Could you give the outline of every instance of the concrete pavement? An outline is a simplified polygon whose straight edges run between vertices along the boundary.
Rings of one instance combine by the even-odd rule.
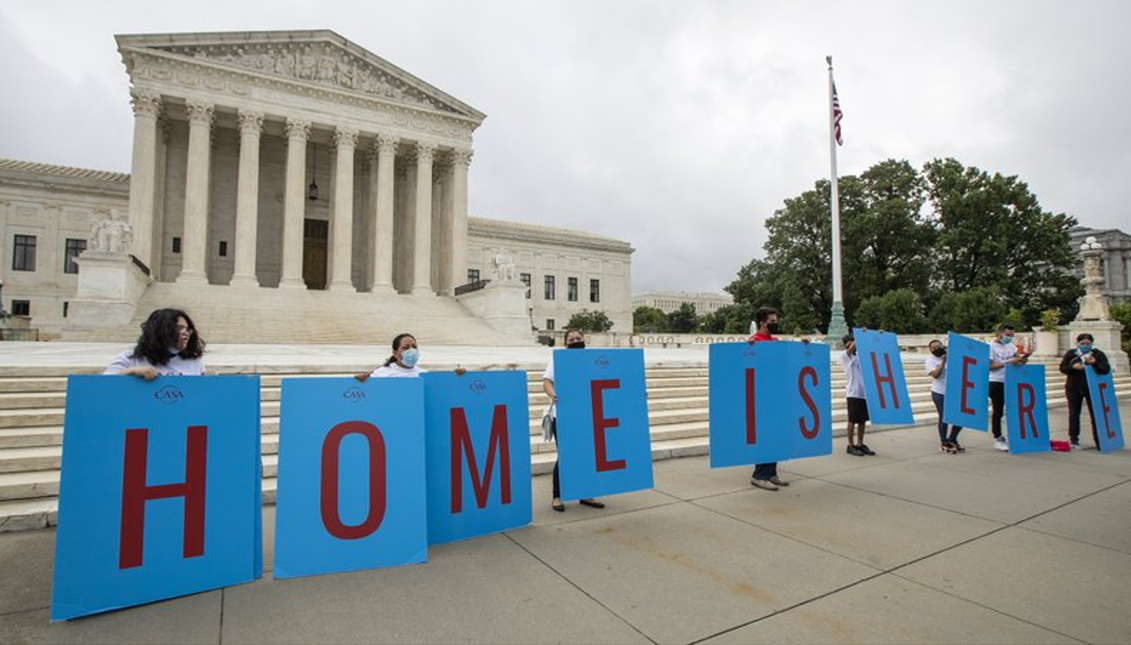
[[[549,643],[560,642],[649,643],[855,642],[988,643],[1131,643],[1131,450],[1104,456],[1093,450],[1016,456],[995,452],[983,432],[964,431],[965,455],[940,455],[933,428],[919,427],[869,435],[876,457],[848,457],[839,438],[831,456],[781,464],[792,485],[774,493],[749,487],[749,467],[710,470],[705,457],[656,462],[655,489],[608,498],[604,511],[569,504],[564,514],[549,510],[549,477],[534,478],[535,520],[532,527],[432,548],[428,564],[279,581],[268,575],[254,583],[59,624],[48,623],[54,530],[0,534],[0,642],[362,643]],[[274,508],[265,508],[266,568],[271,569]],[[1063,412],[1053,414],[1053,430],[1063,439]]]

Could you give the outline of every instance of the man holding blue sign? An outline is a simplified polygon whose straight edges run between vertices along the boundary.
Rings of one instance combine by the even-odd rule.
[[[578,332],[570,332],[572,348],[554,351],[553,362],[556,379],[548,379],[553,385],[557,407],[556,430],[561,466],[561,499],[581,499],[651,488],[653,484],[651,450],[645,385],[643,351],[638,349],[586,349],[576,346]]]
[[[1093,439],[1098,449],[1100,444],[1097,430],[1096,417],[1085,372],[1086,367],[1091,366],[1097,375],[1103,376],[1109,374],[1111,370],[1109,361],[1104,353],[1093,346],[1094,338],[1089,332],[1079,333],[1076,339],[1077,345],[1066,353],[1060,364],[1060,372],[1066,375],[1065,391],[1068,407],[1068,428],[1071,450],[1079,450],[1080,420],[1084,401],[1087,403],[1091,424]]]
[[[777,341],[773,336],[779,332],[778,311],[771,307],[760,307],[755,314],[756,333],[750,336],[748,344]],[[775,491],[790,484],[778,476],[777,461],[756,464],[751,479],[751,485],[761,489]]]
[[[1010,452],[1016,454],[1031,452],[1046,452],[1051,449],[1047,407],[1045,369],[1043,365],[1011,365],[1005,368],[1005,406],[1008,411],[1007,424]]]
[[[532,521],[530,477],[530,443],[526,372],[508,371],[504,372],[433,373],[424,375],[428,514],[428,543],[437,544],[524,526]]]
[[[914,418],[900,354],[897,335],[889,332],[868,330],[857,328],[853,332],[860,357],[867,407],[870,419],[875,425],[914,425]]]
[[[1013,342],[1015,331],[1014,325],[1007,323],[999,325],[995,333],[995,340],[990,343],[990,351],[989,396],[992,406],[991,429],[994,439],[994,448],[1001,451],[1009,451],[1008,443],[1003,437],[1001,424],[1005,409],[1005,367],[1009,365],[1023,365],[1027,360],[1027,355],[1019,352]]]
[[[215,377],[163,376],[154,381],[116,376],[70,376],[68,381],[51,619],[62,620],[251,581],[262,574],[262,546],[259,414],[259,378],[238,376]]]

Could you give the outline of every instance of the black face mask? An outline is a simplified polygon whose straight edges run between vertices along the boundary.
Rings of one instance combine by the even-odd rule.
[[[934,350],[933,349],[931,353],[937,357],[941,357],[946,354],[946,347],[939,347]]]
[[[780,330],[780,324],[775,322],[773,323],[768,323],[767,328],[768,332],[772,335],[778,334]]]
[[[584,341],[575,341],[567,344],[567,348],[572,349],[584,349],[586,345]]]

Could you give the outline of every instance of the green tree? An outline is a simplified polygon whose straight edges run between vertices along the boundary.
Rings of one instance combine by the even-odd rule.
[[[602,311],[595,311],[591,312],[585,309],[572,315],[567,324],[567,329],[577,329],[584,332],[593,332],[600,333],[605,332],[613,327],[613,321]]]
[[[697,314],[694,306],[689,303],[684,302],[674,311],[668,314],[669,331],[676,333],[690,333],[695,331],[697,326]]]
[[[645,306],[639,306],[634,311],[633,316],[634,332],[639,333],[649,332],[648,333],[664,332],[668,331],[668,319],[665,313],[657,308]]]
[[[929,199],[938,231],[934,285],[942,293],[959,293],[980,287],[995,286],[1006,309],[1018,308],[1027,327],[1038,324],[1042,309],[1057,308],[1070,317],[1074,315],[1081,290],[1072,272],[1076,261],[1070,244],[1069,229],[1077,223],[1075,219],[1063,213],[1055,214],[1044,210],[1025,184],[1015,176],[992,175],[975,167],[965,167],[955,159],[941,159],[925,164],[924,171]]]
[[[1003,297],[995,286],[975,288],[960,292],[947,292],[940,297],[931,312],[931,325],[935,331],[978,332],[990,331],[1002,322],[1007,312]]]
[[[857,326],[884,330],[902,334],[931,331],[931,326],[926,316],[925,307],[918,293],[910,289],[902,288],[879,295],[875,295],[863,300],[857,309],[854,319]]]
[[[1115,306],[1110,309],[1113,318],[1124,326],[1121,333],[1122,349],[1126,352],[1131,353],[1131,300]]]

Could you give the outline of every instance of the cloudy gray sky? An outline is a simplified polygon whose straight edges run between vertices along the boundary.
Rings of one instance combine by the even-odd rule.
[[[112,40],[115,33],[329,28],[483,111],[489,116],[476,135],[470,194],[472,215],[572,227],[616,237],[634,244],[633,289],[717,290],[729,283],[740,266],[763,251],[764,222],[783,202],[829,174],[825,54],[834,55],[846,144],[838,150],[841,174],[858,173],[885,157],[906,159],[917,166],[941,155],[1025,179],[1047,209],[1071,213],[1087,226],[1131,228],[1131,136],[1125,115],[1131,106],[1130,38],[1131,1],[812,2],[691,0],[600,0],[475,2],[280,0],[269,2],[40,1],[0,3],[0,156],[128,172],[132,127],[127,78]]]

